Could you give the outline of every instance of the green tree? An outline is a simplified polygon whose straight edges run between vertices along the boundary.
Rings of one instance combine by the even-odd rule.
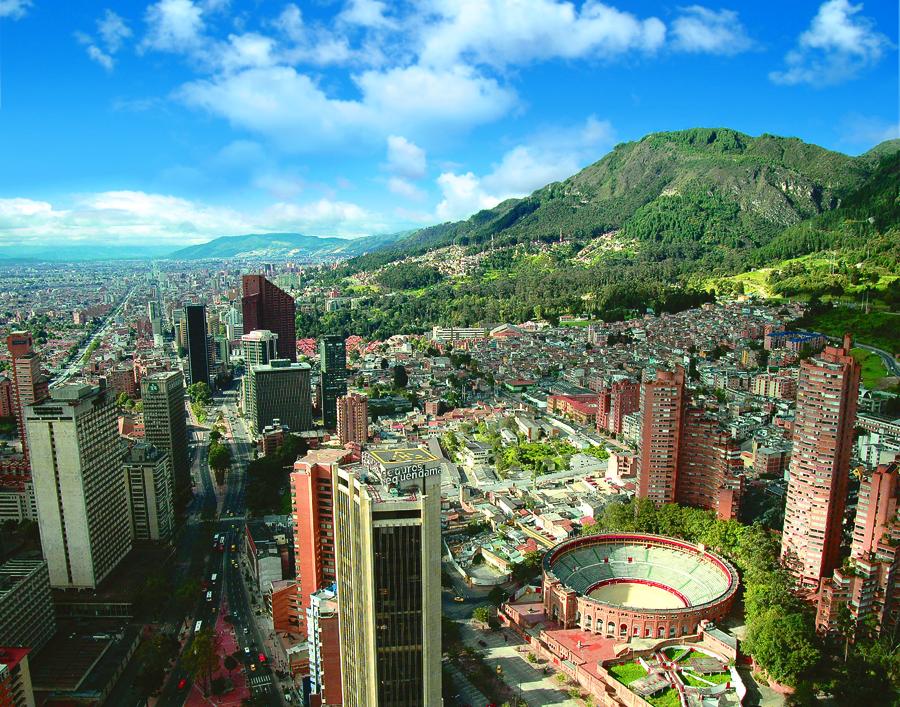
[[[214,470],[220,472],[226,471],[231,466],[232,460],[232,456],[230,447],[214,441],[209,447],[208,458],[209,466]]]
[[[807,676],[820,659],[821,654],[816,641],[811,619],[808,614],[797,612],[786,614],[778,607],[766,611],[754,619],[749,625],[745,647],[774,680],[789,685],[797,685],[800,680]]]
[[[208,694],[213,673],[220,668],[219,646],[217,638],[210,629],[204,628],[194,636],[182,658],[182,663],[191,675],[195,681],[200,681],[204,686],[204,693]]]
[[[393,384],[395,388],[404,389],[408,384],[408,374],[405,367],[401,363],[394,366],[392,375],[393,377]]]
[[[473,609],[472,614],[472,618],[474,621],[487,625],[491,617],[490,609],[486,606],[478,606]]]

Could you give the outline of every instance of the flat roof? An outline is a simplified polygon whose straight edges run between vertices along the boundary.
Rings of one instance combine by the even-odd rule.
[[[410,447],[412,448],[388,449],[379,449],[367,450],[370,455],[377,461],[384,465],[413,463],[436,462],[442,460],[426,449],[418,447]]]

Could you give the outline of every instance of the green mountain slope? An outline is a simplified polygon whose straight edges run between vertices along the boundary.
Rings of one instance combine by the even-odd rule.
[[[639,141],[619,145],[604,158],[562,182],[549,184],[523,199],[511,199],[462,221],[425,228],[359,261],[358,266],[363,269],[454,243],[480,250],[492,243],[497,246],[540,240],[547,242],[560,238],[584,241],[617,230],[621,238],[636,243],[642,258],[648,261],[698,259],[734,263],[743,251],[763,245],[787,227],[833,209],[875,171],[880,157],[900,149],[900,144],[886,143],[857,159],[791,138],[763,135],[755,138],[730,129],[694,129],[683,131],[651,134]]]

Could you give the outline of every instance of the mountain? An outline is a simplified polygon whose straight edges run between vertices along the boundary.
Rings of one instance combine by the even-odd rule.
[[[246,258],[276,259],[289,258],[316,261],[358,256],[389,244],[409,233],[402,232],[351,239],[312,236],[296,233],[269,233],[219,237],[206,243],[187,247],[169,254],[169,259],[184,260]]]
[[[363,269],[452,244],[468,246],[475,251],[517,243],[563,239],[584,242],[603,236],[613,239],[619,249],[633,250],[646,260],[693,260],[710,256],[731,261],[748,249],[762,246],[786,228],[831,210],[875,172],[881,158],[900,150],[900,140],[889,141],[858,157],[852,157],[794,139],[765,134],[755,138],[726,128],[701,128],[651,134],[640,140],[618,145],[605,157],[564,181],[552,183],[521,199],[511,199],[465,220],[422,229],[356,262]]]

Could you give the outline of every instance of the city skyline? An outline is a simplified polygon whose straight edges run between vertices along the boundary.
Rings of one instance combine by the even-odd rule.
[[[0,8],[4,37],[0,145],[9,166],[7,181],[0,180],[0,227],[5,247],[33,247],[48,243],[74,245],[91,239],[134,248],[148,237],[173,248],[218,236],[261,231],[289,231],[349,237],[408,229],[459,218],[567,176],[604,155],[615,144],[654,132],[702,126],[793,136],[854,155],[898,134],[897,105],[888,99],[896,90],[897,7],[890,3],[831,0],[811,4],[735,3],[684,6],[645,2],[634,5],[538,1],[517,21],[518,6],[503,1],[392,6],[373,0],[320,5],[170,0],[119,3],[114,7],[73,5],[58,13],[42,0],[6,0]]]

